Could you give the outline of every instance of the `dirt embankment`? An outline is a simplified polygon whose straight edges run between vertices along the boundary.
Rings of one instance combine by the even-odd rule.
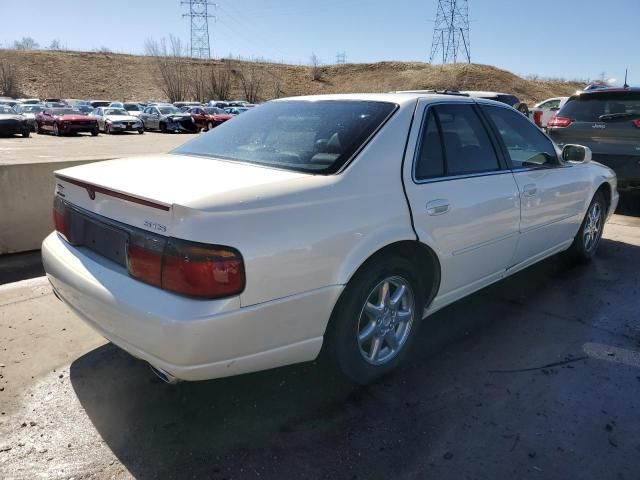
[[[528,80],[492,66],[471,64],[433,65],[417,62],[381,62],[370,64],[348,64],[322,67],[321,79],[313,81],[309,67],[283,64],[259,63],[258,67],[262,72],[261,98],[265,100],[278,96],[330,93],[371,92],[411,89],[459,89],[501,91],[516,94],[523,102],[532,103],[553,96],[570,95],[583,85],[575,82]],[[159,70],[151,57],[109,53],[0,50],[0,61],[8,60],[21,71],[23,93],[28,96],[92,99],[100,98],[142,101],[165,98],[160,87]],[[242,99],[243,95],[237,70],[241,68],[242,62],[233,61],[232,97]],[[208,61],[187,60],[189,70],[222,62],[219,60]]]

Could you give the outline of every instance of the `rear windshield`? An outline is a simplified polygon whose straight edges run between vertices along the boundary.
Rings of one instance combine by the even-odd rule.
[[[573,97],[563,106],[558,115],[564,117],[572,119],[574,121],[593,122],[604,121],[612,121],[618,119],[626,119],[640,116],[640,93],[630,92],[613,92],[609,93],[602,93],[584,94],[578,97]]]
[[[297,100],[271,102],[247,112],[176,149],[171,153],[219,158],[311,173],[328,174],[338,171],[390,115],[395,109],[395,104],[384,102],[338,100],[304,101]]]

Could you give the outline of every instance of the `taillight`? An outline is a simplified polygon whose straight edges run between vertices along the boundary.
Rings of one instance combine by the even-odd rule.
[[[572,121],[570,118],[558,116],[554,116],[553,118],[548,121],[547,127],[566,127],[570,125],[571,125]]]
[[[631,122],[633,123],[635,127],[640,129],[640,119],[635,119]]]
[[[239,252],[228,247],[203,244],[174,239],[168,241],[165,251],[162,272],[162,288],[189,296],[204,298],[216,298],[234,295],[242,292],[245,284],[245,276],[243,260]]]
[[[543,112],[541,111],[534,111],[533,114],[533,118],[534,122],[538,127],[542,127],[542,116]]]
[[[54,199],[53,210],[52,209],[53,222],[55,230],[67,238],[69,233],[68,228],[69,227],[68,222],[66,209],[64,203],[60,197],[56,196]]]
[[[245,276],[243,260],[239,252],[232,248],[198,243],[153,235],[132,234],[128,248],[128,270],[130,275],[142,281],[179,294],[193,297],[213,299],[240,294],[245,287]]]
[[[166,244],[166,238],[152,234],[132,233],[130,236],[127,251],[127,266],[130,275],[146,283],[156,286],[161,287],[162,267],[163,255]]]

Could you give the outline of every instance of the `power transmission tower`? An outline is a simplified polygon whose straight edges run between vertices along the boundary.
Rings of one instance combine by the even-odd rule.
[[[343,52],[338,52],[336,55],[336,64],[345,64],[346,62],[346,54],[343,50]]]
[[[469,34],[469,13],[468,0],[438,0],[438,4],[436,18],[434,26],[430,58],[429,62],[432,63],[442,60],[442,64],[451,63],[457,63],[460,56],[468,63],[471,63],[471,48]]]
[[[180,4],[189,6],[189,13],[183,14],[183,17],[189,17],[191,25],[191,38],[190,45],[191,57],[195,58],[206,59],[211,57],[209,29],[209,18],[215,19],[215,16],[209,14],[209,7],[216,7],[216,5],[209,0],[183,0]]]

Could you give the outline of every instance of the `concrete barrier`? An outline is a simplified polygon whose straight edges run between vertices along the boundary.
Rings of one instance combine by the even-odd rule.
[[[42,241],[53,229],[51,215],[54,187],[54,171],[77,165],[94,162],[99,160],[75,160],[71,161],[55,161],[13,164],[0,164],[0,255],[39,249]]]

